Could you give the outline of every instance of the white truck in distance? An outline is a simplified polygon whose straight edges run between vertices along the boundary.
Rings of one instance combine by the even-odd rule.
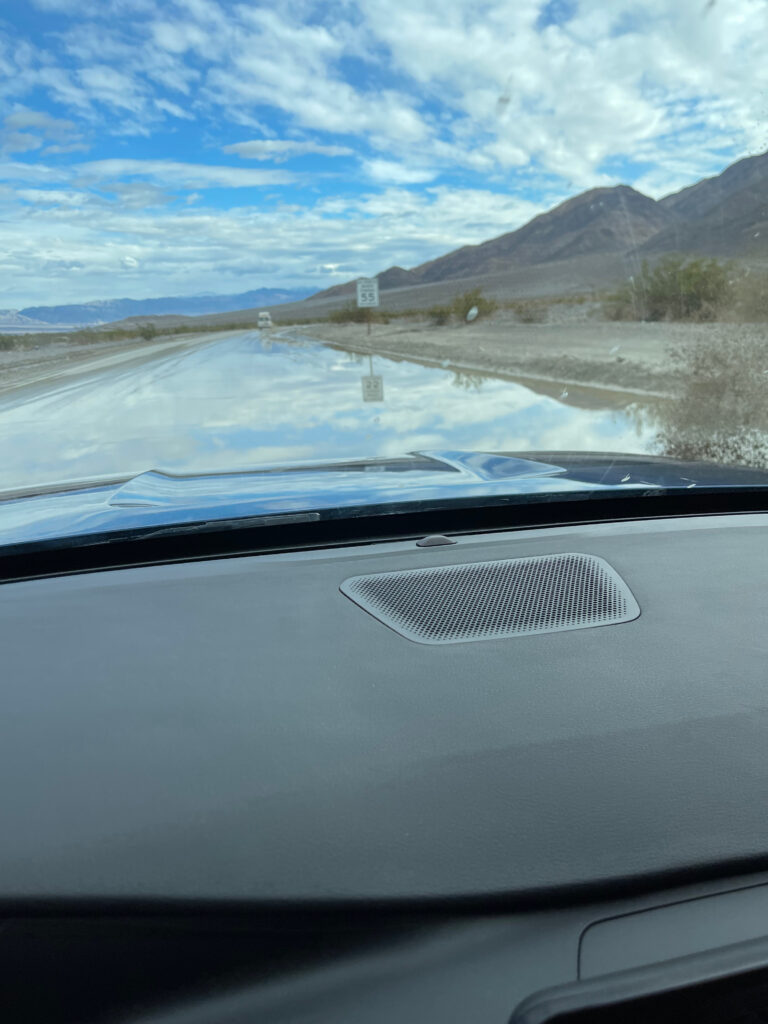
[[[269,328],[273,326],[270,312],[263,311],[258,313],[257,324],[258,328]]]

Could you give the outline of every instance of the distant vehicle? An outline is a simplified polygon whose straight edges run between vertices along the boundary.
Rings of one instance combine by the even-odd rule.
[[[263,311],[258,313],[257,327],[262,328],[268,328],[273,326],[273,324],[270,313],[266,311]]]

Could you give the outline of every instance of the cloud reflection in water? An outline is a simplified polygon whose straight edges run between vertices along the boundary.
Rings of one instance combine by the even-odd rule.
[[[198,348],[159,357],[138,367],[116,367],[34,389],[9,393],[0,402],[0,490],[106,476],[131,476],[152,468],[178,473],[247,468],[300,461],[388,456],[432,448],[526,451],[540,449],[649,451],[656,430],[650,418],[632,410],[576,408],[511,381],[473,376],[468,387],[452,371],[374,357],[374,373],[384,376],[384,403],[364,403],[360,378],[369,372],[368,361],[320,345],[261,340],[257,332],[244,332]]]

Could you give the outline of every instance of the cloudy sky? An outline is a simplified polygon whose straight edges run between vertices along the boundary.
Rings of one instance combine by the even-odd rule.
[[[397,264],[409,267],[465,243],[478,242],[515,228],[561,199],[592,186],[626,182],[658,198],[743,156],[768,150],[768,0],[465,0],[274,0],[268,3],[180,0],[0,0],[0,308],[128,296],[137,298],[286,286],[317,289]]]

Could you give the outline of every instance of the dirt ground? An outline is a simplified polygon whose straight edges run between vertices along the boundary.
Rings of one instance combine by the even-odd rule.
[[[414,359],[430,364],[480,372],[519,376],[567,384],[578,384],[656,397],[667,397],[675,392],[677,382],[672,374],[668,353],[670,347],[714,337],[725,339],[745,330],[767,334],[765,326],[755,325],[585,322],[546,324],[522,324],[512,315],[498,314],[491,318],[461,325],[435,326],[425,322],[392,321],[389,325],[372,324],[370,338],[363,324],[330,325],[326,323],[301,328],[301,336],[314,338],[345,350]],[[296,332],[288,328],[286,338]]]

